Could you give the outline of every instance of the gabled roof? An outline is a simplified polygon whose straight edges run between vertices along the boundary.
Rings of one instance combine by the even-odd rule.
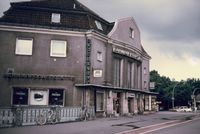
[[[9,10],[5,12],[3,17],[0,20],[1,23],[8,23],[11,25],[26,25],[37,27],[37,26],[42,27],[54,28],[61,29],[67,29],[84,30],[88,30],[93,29],[98,31],[104,34],[107,34],[112,28],[114,23],[110,23],[102,18],[94,12],[76,0],[44,0],[42,1],[35,1],[23,2],[11,3],[11,6]],[[51,14],[53,13],[57,13],[61,14],[61,21],[59,24],[51,23]],[[101,23],[102,27],[103,30],[99,29],[95,23],[95,21],[97,21]]]

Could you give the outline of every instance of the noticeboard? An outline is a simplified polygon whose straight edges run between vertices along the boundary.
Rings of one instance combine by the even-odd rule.
[[[12,104],[15,105],[28,105],[28,89],[27,88],[23,88],[15,87],[14,89],[13,87],[13,91]]]

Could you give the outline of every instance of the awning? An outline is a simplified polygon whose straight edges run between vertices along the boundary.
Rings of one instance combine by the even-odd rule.
[[[158,95],[158,93],[154,92],[147,91],[138,89],[128,88],[117,87],[109,86],[102,85],[90,84],[75,84],[76,87],[83,88],[96,88],[100,90],[100,89],[115,90],[121,91],[136,92],[146,94],[154,95]]]

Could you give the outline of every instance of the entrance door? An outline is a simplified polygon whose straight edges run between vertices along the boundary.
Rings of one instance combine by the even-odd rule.
[[[132,108],[131,103],[131,98],[128,98],[128,112],[131,113],[131,106]]]
[[[114,93],[113,102],[113,110],[117,112],[115,113],[120,113],[120,93]]]
[[[128,98],[128,112],[130,113],[134,113],[134,98]]]

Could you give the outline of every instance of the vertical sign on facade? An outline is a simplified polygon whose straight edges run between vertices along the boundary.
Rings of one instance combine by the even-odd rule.
[[[91,59],[90,61],[91,57],[91,47],[92,43],[91,45],[91,39],[87,39],[86,46],[86,55],[85,70],[85,84],[89,84],[90,82],[90,78],[91,64]]]

